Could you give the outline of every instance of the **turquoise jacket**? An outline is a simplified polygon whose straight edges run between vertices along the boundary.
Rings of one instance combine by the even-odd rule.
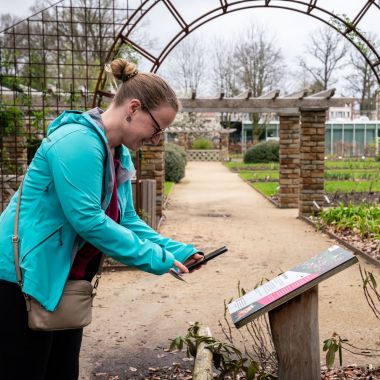
[[[113,159],[100,120],[98,109],[89,112],[66,111],[50,124],[47,137],[43,141],[25,175],[19,220],[20,254],[20,263],[23,279],[23,291],[36,299],[49,311],[53,311],[58,305],[75,256],[78,250],[85,242],[89,242],[107,255],[125,264],[155,274],[165,274],[173,265],[175,258],[182,263],[197,250],[193,246],[183,244],[161,236],[140,219],[136,213],[133,204],[130,178],[135,171],[128,149],[122,145],[120,149],[121,170],[118,174],[118,202],[120,214],[120,225],[105,215],[105,211],[111,199],[114,179]],[[17,282],[15,270],[12,242],[13,227],[18,194],[18,190],[0,217],[0,279]]]

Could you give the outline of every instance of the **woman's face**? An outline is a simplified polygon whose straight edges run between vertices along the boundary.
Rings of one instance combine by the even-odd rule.
[[[142,108],[140,104],[136,107],[133,107],[129,115],[130,117],[130,121],[125,121],[126,125],[125,132],[123,135],[123,144],[132,150],[136,150],[145,144],[150,144],[157,145],[159,142],[163,132],[173,121],[176,115],[176,111],[169,105],[163,105],[156,109],[148,111]]]

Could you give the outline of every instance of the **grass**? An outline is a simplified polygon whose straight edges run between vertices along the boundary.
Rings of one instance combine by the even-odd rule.
[[[380,162],[367,160],[363,161],[325,161],[325,192],[337,192],[335,191],[348,192],[354,191],[358,192],[380,191]],[[278,186],[279,172],[279,163],[244,164],[243,162],[230,162],[225,164],[230,170],[237,171],[242,179],[253,182],[275,182],[274,188]],[[267,191],[271,192],[273,187]]]
[[[333,161],[325,160],[325,169],[328,170],[334,169],[353,170],[380,170],[380,161],[367,160],[359,161]],[[261,163],[257,164],[234,161],[225,163],[226,167],[232,170],[238,171],[251,170],[279,170],[279,163]]]
[[[357,192],[380,191],[380,181],[372,182],[363,182],[343,181],[326,181],[325,184],[325,192],[332,193],[338,191],[347,193],[353,191]]]
[[[251,183],[251,186],[256,189],[263,193],[264,195],[268,196],[272,196],[277,194],[278,190],[278,183],[276,182],[258,182],[254,183]]]
[[[354,180],[352,181],[365,180],[367,184],[372,182],[376,183],[380,181],[380,173],[376,171],[369,172],[367,171],[362,171],[358,172],[352,171],[325,171],[325,179],[328,181],[332,181],[336,182]],[[250,181],[278,181],[279,177],[279,171],[269,171],[265,170],[255,171],[250,171],[246,170],[244,171],[240,171],[239,175],[242,179]]]
[[[245,180],[255,181],[259,180],[262,181],[267,180],[271,181],[280,179],[279,178],[279,173],[276,169],[276,171],[266,171],[262,170],[264,171],[241,171],[239,172],[239,176]]]
[[[325,192],[330,193],[339,192],[348,193],[353,191],[358,192],[380,191],[380,162],[368,160],[348,161],[327,161],[325,163]],[[279,164],[275,163],[246,164],[242,162],[229,162],[224,165],[231,170],[237,171],[242,179],[251,182],[251,186],[259,190],[267,196],[272,196],[278,194]]]
[[[252,170],[256,169],[257,170],[261,169],[268,170],[278,170],[279,168],[279,164],[277,163],[260,163],[256,164],[239,162],[228,162],[224,164],[224,165],[231,170],[237,171],[246,170]]]
[[[353,169],[331,170],[327,169],[325,172],[325,178],[328,180],[353,180],[357,179],[370,180],[380,180],[380,170],[375,169],[361,170],[357,169],[357,170]]]
[[[368,160],[357,161],[349,160],[342,160],[332,161],[326,160],[325,163],[325,168],[330,169],[349,169],[353,170],[364,169],[380,169],[380,161]]]
[[[333,193],[338,191],[348,193],[352,191],[359,192],[380,191],[380,182],[363,182],[341,181],[326,181],[325,184],[325,191],[328,193]],[[252,182],[251,186],[259,190],[268,196],[272,196],[277,194],[278,190],[279,182]]]
[[[169,194],[174,184],[174,182],[165,181],[164,188],[164,195],[166,198]]]

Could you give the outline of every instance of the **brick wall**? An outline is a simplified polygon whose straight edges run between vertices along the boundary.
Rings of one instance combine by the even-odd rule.
[[[321,207],[324,203],[324,168],[325,146],[325,131],[326,109],[311,109],[301,108],[301,124],[300,147],[300,194],[299,215],[309,215],[316,211],[313,201],[317,202]]]
[[[280,158],[279,183],[280,187],[279,194],[279,204],[281,208],[298,208],[299,190],[300,164],[300,115],[298,114],[280,114],[280,149],[279,154]]]

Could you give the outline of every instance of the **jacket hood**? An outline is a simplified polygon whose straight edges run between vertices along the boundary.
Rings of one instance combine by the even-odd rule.
[[[47,137],[59,128],[63,127],[68,124],[80,124],[86,126],[95,130],[101,138],[108,150],[109,150],[108,142],[102,125],[100,116],[103,111],[99,108],[95,108],[87,112],[76,110],[68,110],[59,115],[48,127]],[[135,174],[135,170],[128,148],[121,144],[119,151],[121,164],[128,173],[123,173],[121,180],[123,182],[128,179],[131,179]]]
[[[101,127],[89,114],[90,113],[74,110],[68,110],[70,111],[65,111],[56,118],[48,127],[47,134],[48,136],[58,129],[65,125],[74,123],[84,125],[94,129],[101,133],[103,137],[105,142],[108,143],[105,136],[104,131]]]

